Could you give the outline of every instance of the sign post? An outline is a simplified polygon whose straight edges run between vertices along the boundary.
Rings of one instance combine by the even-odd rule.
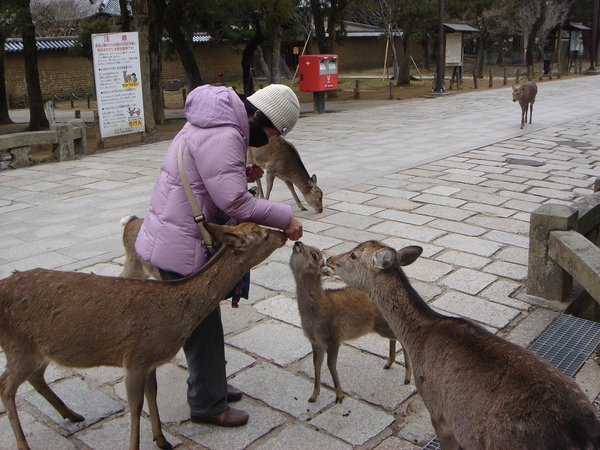
[[[96,90],[100,135],[104,138],[145,131],[139,48],[138,32],[133,32],[97,34],[92,35],[93,60],[94,64],[94,77]]]

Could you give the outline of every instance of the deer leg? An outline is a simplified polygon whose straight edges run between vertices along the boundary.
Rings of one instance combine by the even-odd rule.
[[[18,415],[16,406],[15,397],[18,387],[27,379],[31,372],[32,368],[22,364],[11,364],[9,359],[6,368],[0,378],[0,398],[7,412],[10,424],[19,450],[29,450],[30,448],[27,443]]]
[[[325,347],[321,345],[312,344],[313,355],[314,375],[314,387],[311,396],[308,401],[311,402],[315,402],[320,393],[321,376],[321,372],[322,364],[324,359],[325,351]]]
[[[531,125],[532,121],[532,117],[533,103],[531,103],[529,107],[529,122]]]
[[[275,177],[274,173],[270,171],[267,171],[266,176],[267,186],[267,190],[265,198],[269,199]]]
[[[145,387],[145,383],[148,377],[148,373],[143,369],[136,369],[126,368],[125,382],[126,386],[127,398],[130,414],[131,425],[130,432],[130,443],[129,450],[139,450],[140,417],[143,404]]]
[[[456,439],[449,425],[443,418],[439,418],[435,420],[432,418],[432,423],[437,435],[438,440],[442,449],[447,450],[462,450]]]
[[[62,417],[71,421],[72,422],[81,422],[85,420],[84,417],[70,409],[47,384],[44,378],[44,374],[47,366],[45,363],[42,367],[37,370],[29,377],[28,381],[36,390],[41,395],[57,410]]]
[[[264,193],[262,188],[262,184],[260,180],[261,179],[257,179],[255,183],[256,183],[258,194],[258,198],[264,198]]]
[[[344,395],[339,379],[336,366],[339,349],[339,342],[334,342],[329,345],[327,351],[327,364],[332,377],[335,390],[336,394],[336,403],[342,403]]]
[[[526,108],[524,111],[522,107],[521,127],[521,129],[523,129],[526,119],[525,120]]]
[[[167,441],[163,433],[162,433],[160,417],[157,402],[157,389],[156,370],[154,367],[148,374],[145,386],[145,395],[147,402],[150,415],[151,425],[152,425],[153,439],[159,448],[164,449],[171,449],[172,445]]]
[[[389,339],[389,349],[388,358],[386,364],[384,365],[384,369],[390,369],[395,361],[396,345],[396,340],[394,339]]]
[[[412,375],[412,370],[411,363],[405,348],[404,347],[402,348],[405,364],[405,375],[404,384],[410,384],[411,379]]]
[[[285,183],[292,194],[293,197],[297,205],[302,211],[306,211],[307,210],[300,201],[294,188],[293,183],[285,179]]]

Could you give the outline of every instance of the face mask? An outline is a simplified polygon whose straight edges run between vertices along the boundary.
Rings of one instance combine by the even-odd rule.
[[[268,144],[269,140],[268,137],[261,127],[250,124],[250,130],[249,145],[253,147],[260,147]]]

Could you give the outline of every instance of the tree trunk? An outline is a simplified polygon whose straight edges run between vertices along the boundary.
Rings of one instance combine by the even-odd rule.
[[[270,80],[271,77],[269,68],[264,58],[263,48],[259,46],[257,49],[259,63],[263,72],[263,76],[268,80],[266,81]]]
[[[149,48],[149,24],[150,20],[148,10],[147,0],[134,0],[133,16],[134,18],[133,22],[134,28],[138,32],[139,38],[139,45],[141,73],[143,92],[143,99],[145,122],[145,131],[148,132],[154,130],[156,126],[152,101]]]
[[[400,40],[400,48],[399,69],[399,73],[397,81],[397,85],[410,85],[410,66],[411,62],[410,41],[410,36],[406,32]]]
[[[246,97],[254,93],[254,82],[251,71],[254,55],[257,49],[264,40],[264,37],[260,26],[254,26],[255,33],[247,42],[242,54],[243,85],[244,93]]]
[[[153,113],[156,123],[161,124],[165,123],[164,100],[162,86],[162,60],[161,53],[162,35],[165,12],[160,0],[149,0],[150,16],[154,19],[150,22],[149,29],[149,56],[150,64],[151,100],[153,108]]]
[[[4,59],[5,53],[4,49],[6,36],[0,31],[0,124],[8,124],[12,123],[9,114],[8,100],[7,96],[5,74],[5,61]]]
[[[477,39],[476,59],[475,68],[476,76],[479,78],[483,77],[486,56],[485,47],[483,39]]]
[[[194,56],[193,51],[183,32],[177,23],[171,20],[167,20],[165,25],[175,49],[178,54],[183,67],[186,74],[188,85],[190,91],[196,87],[204,84],[197,62]]]
[[[273,26],[272,37],[272,48],[270,61],[269,68],[270,72],[269,83],[278,83],[280,78],[280,53],[281,49],[282,33],[281,24],[276,24]]]
[[[131,19],[127,7],[129,0],[119,0],[120,11],[121,27],[121,31],[125,32],[129,32],[130,31]]]
[[[35,131],[49,127],[49,122],[44,110],[44,101],[41,89],[39,77],[37,52],[35,34],[35,30],[30,11],[30,2],[27,0],[25,5],[23,5],[21,10],[23,14],[22,23],[23,23],[22,36],[24,49],[23,54],[25,62],[25,72],[29,105],[30,119],[29,126],[29,130]]]
[[[540,13],[538,17],[533,24],[531,28],[527,42],[526,57],[526,64],[528,68],[533,67],[534,61],[535,42],[539,32],[545,20],[546,12],[546,6],[544,1],[540,1]]]
[[[319,51],[321,54],[325,54],[329,53],[329,48],[328,43],[325,32],[323,17],[321,10],[320,4],[320,0],[310,0],[310,4],[315,30],[315,35],[317,42]]]

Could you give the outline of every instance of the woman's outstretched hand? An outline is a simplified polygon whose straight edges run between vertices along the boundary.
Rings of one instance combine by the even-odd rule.
[[[301,222],[296,219],[293,216],[289,223],[283,231],[287,238],[291,240],[299,240],[302,236],[303,232],[303,228]]]
[[[246,169],[247,182],[251,183],[256,181],[262,177],[264,173],[263,169],[260,166],[254,165],[250,166],[247,166]]]

